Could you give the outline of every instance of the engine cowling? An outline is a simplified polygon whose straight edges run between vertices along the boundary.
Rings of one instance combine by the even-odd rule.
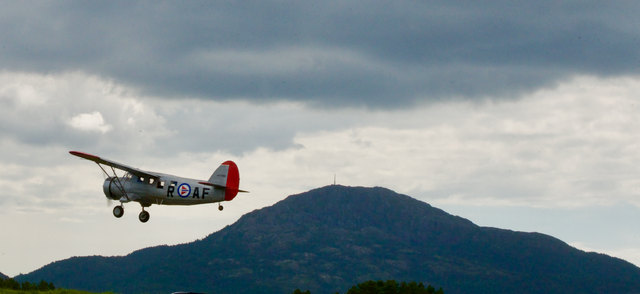
[[[103,186],[103,191],[106,197],[109,199],[117,200],[121,198],[123,195],[122,191],[117,187],[115,181],[118,181],[113,177],[109,177],[104,181]]]

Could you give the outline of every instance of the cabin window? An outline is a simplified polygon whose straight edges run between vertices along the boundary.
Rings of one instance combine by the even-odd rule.
[[[158,181],[157,186],[157,188],[162,189],[164,188],[165,182],[166,181]]]
[[[170,186],[176,187],[175,186],[177,185],[177,181],[171,181]]]
[[[145,181],[144,177],[139,176],[137,180],[139,182],[144,182]]]
[[[149,184],[153,184],[155,180],[154,178],[150,178],[149,180]]]

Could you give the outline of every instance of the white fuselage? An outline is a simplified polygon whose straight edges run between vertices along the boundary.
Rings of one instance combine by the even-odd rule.
[[[225,200],[225,190],[211,186],[199,184],[202,180],[189,179],[161,173],[159,179],[140,177],[127,173],[122,177],[115,178],[111,177],[107,178],[103,184],[103,191],[108,198],[125,202],[134,201],[139,202],[143,206],[150,206],[151,204],[166,205],[191,205],[220,202]]]

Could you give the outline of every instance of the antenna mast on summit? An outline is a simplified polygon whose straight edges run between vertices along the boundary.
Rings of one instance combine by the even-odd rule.
[[[334,174],[334,181],[333,185],[336,185],[336,174]]]

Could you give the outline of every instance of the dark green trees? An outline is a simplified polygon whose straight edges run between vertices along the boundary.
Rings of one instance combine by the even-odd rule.
[[[413,281],[409,283],[403,282],[399,284],[396,280],[387,280],[386,282],[380,281],[373,281],[371,280],[354,286],[348,290],[347,294],[444,294],[442,287],[436,291],[435,288],[430,285],[426,287],[421,282],[417,283]]]
[[[33,283],[27,282],[19,283],[13,279],[9,278],[7,279],[0,279],[0,289],[4,288],[5,289],[19,290],[30,291],[47,291],[56,289],[53,283],[48,283],[42,280],[38,283]]]
[[[0,288],[16,290],[20,290],[21,288],[21,284],[13,279],[9,278],[7,279],[0,279]]]
[[[444,294],[442,287],[437,290],[429,284],[426,288],[422,282],[418,283],[414,281],[407,283],[403,281],[399,284],[396,280],[388,280],[384,283],[382,280],[376,281],[370,280],[353,286],[346,294]],[[303,292],[299,289],[297,289],[291,294],[310,294],[310,291]]]

